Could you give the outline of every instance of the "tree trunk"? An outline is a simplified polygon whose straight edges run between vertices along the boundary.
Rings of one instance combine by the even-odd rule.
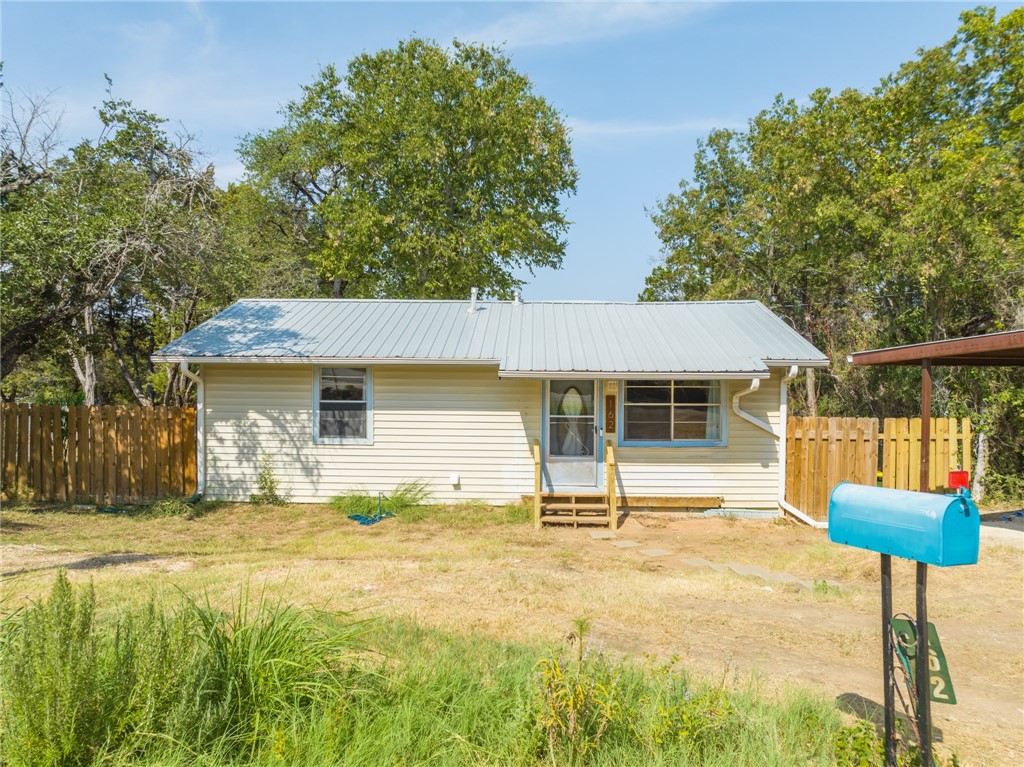
[[[985,474],[987,470],[988,456],[988,441],[987,436],[984,431],[977,431],[977,452],[974,464],[974,475],[972,479],[971,495],[975,502],[979,502],[983,499],[985,491]],[[965,449],[971,449],[967,445]]]
[[[812,417],[817,417],[818,413],[815,370],[809,367],[806,372],[806,385],[807,407],[807,414]]]
[[[133,395],[141,406],[150,407],[154,404],[152,399],[147,396],[141,387],[138,381],[126,364],[121,353],[113,339],[108,339],[108,343],[122,376],[128,385]]]
[[[92,343],[94,331],[93,314],[93,306],[88,304],[82,312],[83,329],[85,340],[83,347],[83,355],[80,360],[73,348],[69,350],[75,375],[84,393],[84,405],[89,406],[96,406],[96,388],[97,380],[96,376],[95,357],[92,351]]]

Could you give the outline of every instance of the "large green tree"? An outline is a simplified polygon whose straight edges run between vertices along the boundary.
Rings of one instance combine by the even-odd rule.
[[[699,145],[692,179],[660,203],[653,215],[665,256],[647,279],[644,299],[760,298],[830,356],[833,368],[816,379],[810,374],[797,405],[814,414],[912,415],[919,388],[910,370],[850,369],[845,356],[852,350],[975,334],[1024,326],[1024,10],[1018,8],[998,17],[993,9],[982,8],[963,14],[957,34],[945,45],[921,52],[869,93],[816,91],[805,105],[779,97],[772,107],[752,118],[746,131],[714,131]],[[975,415],[1007,449],[999,455],[1006,470],[1024,473],[1024,458],[1010,432],[1024,430],[1024,414],[1013,415],[1014,392],[1023,382],[1013,375],[944,370],[939,378],[938,407]]]
[[[568,224],[562,208],[563,196],[575,192],[576,176],[565,125],[557,112],[499,50],[455,41],[449,50],[415,38],[392,49],[355,57],[343,77],[330,65],[283,111],[284,125],[269,132],[247,137],[240,148],[250,182],[271,200],[288,206],[296,235],[306,242],[313,263],[332,284],[334,296],[462,298],[473,285],[495,295],[507,295],[521,284],[515,270],[561,266]]]
[[[242,249],[225,247],[212,166],[201,163],[189,137],[169,135],[161,118],[111,97],[97,111],[101,127],[97,140],[83,141],[61,154],[49,140],[53,128],[38,104],[22,112],[30,117],[7,127],[3,144],[2,218],[0,228],[3,240],[1,302],[3,313],[3,376],[8,397],[18,388],[27,395],[63,388],[55,379],[73,372],[84,403],[123,398],[146,404],[183,399],[187,383],[152,367],[149,357],[156,347],[194,326],[234,298],[248,273]],[[42,139],[34,140],[33,125],[44,128]],[[47,152],[31,150],[46,141]]]
[[[842,366],[847,352],[867,344],[902,343],[983,332],[1018,325],[1024,278],[1024,76],[1021,44],[1024,10],[1015,10],[998,19],[990,9],[965,13],[960,31],[947,45],[923,52],[870,93],[816,91],[804,107],[784,98],[751,120],[747,131],[714,131],[699,147],[692,181],[661,202],[653,216],[666,256],[647,279],[644,299],[756,297],[773,307],[836,361],[835,377],[819,386],[840,407],[869,395],[864,382]]]

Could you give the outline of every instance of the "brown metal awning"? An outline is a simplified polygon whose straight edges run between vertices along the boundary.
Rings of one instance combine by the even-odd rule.
[[[1024,329],[970,337],[937,341],[852,353],[848,359],[854,365],[919,365],[928,359],[934,365],[993,366],[1024,366]]]
[[[997,366],[1024,366],[1024,329],[970,337],[944,340],[854,353],[847,358],[853,366],[882,365],[920,365],[922,374],[921,389],[921,488],[928,487],[930,457],[929,452],[932,383],[932,365]]]

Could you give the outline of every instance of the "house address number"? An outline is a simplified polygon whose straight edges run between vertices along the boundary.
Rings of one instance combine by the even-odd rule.
[[[616,422],[617,411],[616,408],[616,395],[609,394],[605,396],[605,434],[612,434],[617,433]]]

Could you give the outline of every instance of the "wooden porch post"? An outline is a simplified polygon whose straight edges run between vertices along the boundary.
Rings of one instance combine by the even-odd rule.
[[[921,365],[921,441],[920,492],[930,492],[930,453],[931,419],[932,367],[931,359],[924,359]]]
[[[608,440],[606,447],[606,477],[607,488],[609,519],[609,529],[613,531],[617,530],[617,517],[616,478],[616,464],[614,447],[612,441]]]
[[[541,460],[541,448],[539,440],[534,440],[532,448],[534,464],[534,527],[539,530],[541,527],[541,497],[542,483]]]

